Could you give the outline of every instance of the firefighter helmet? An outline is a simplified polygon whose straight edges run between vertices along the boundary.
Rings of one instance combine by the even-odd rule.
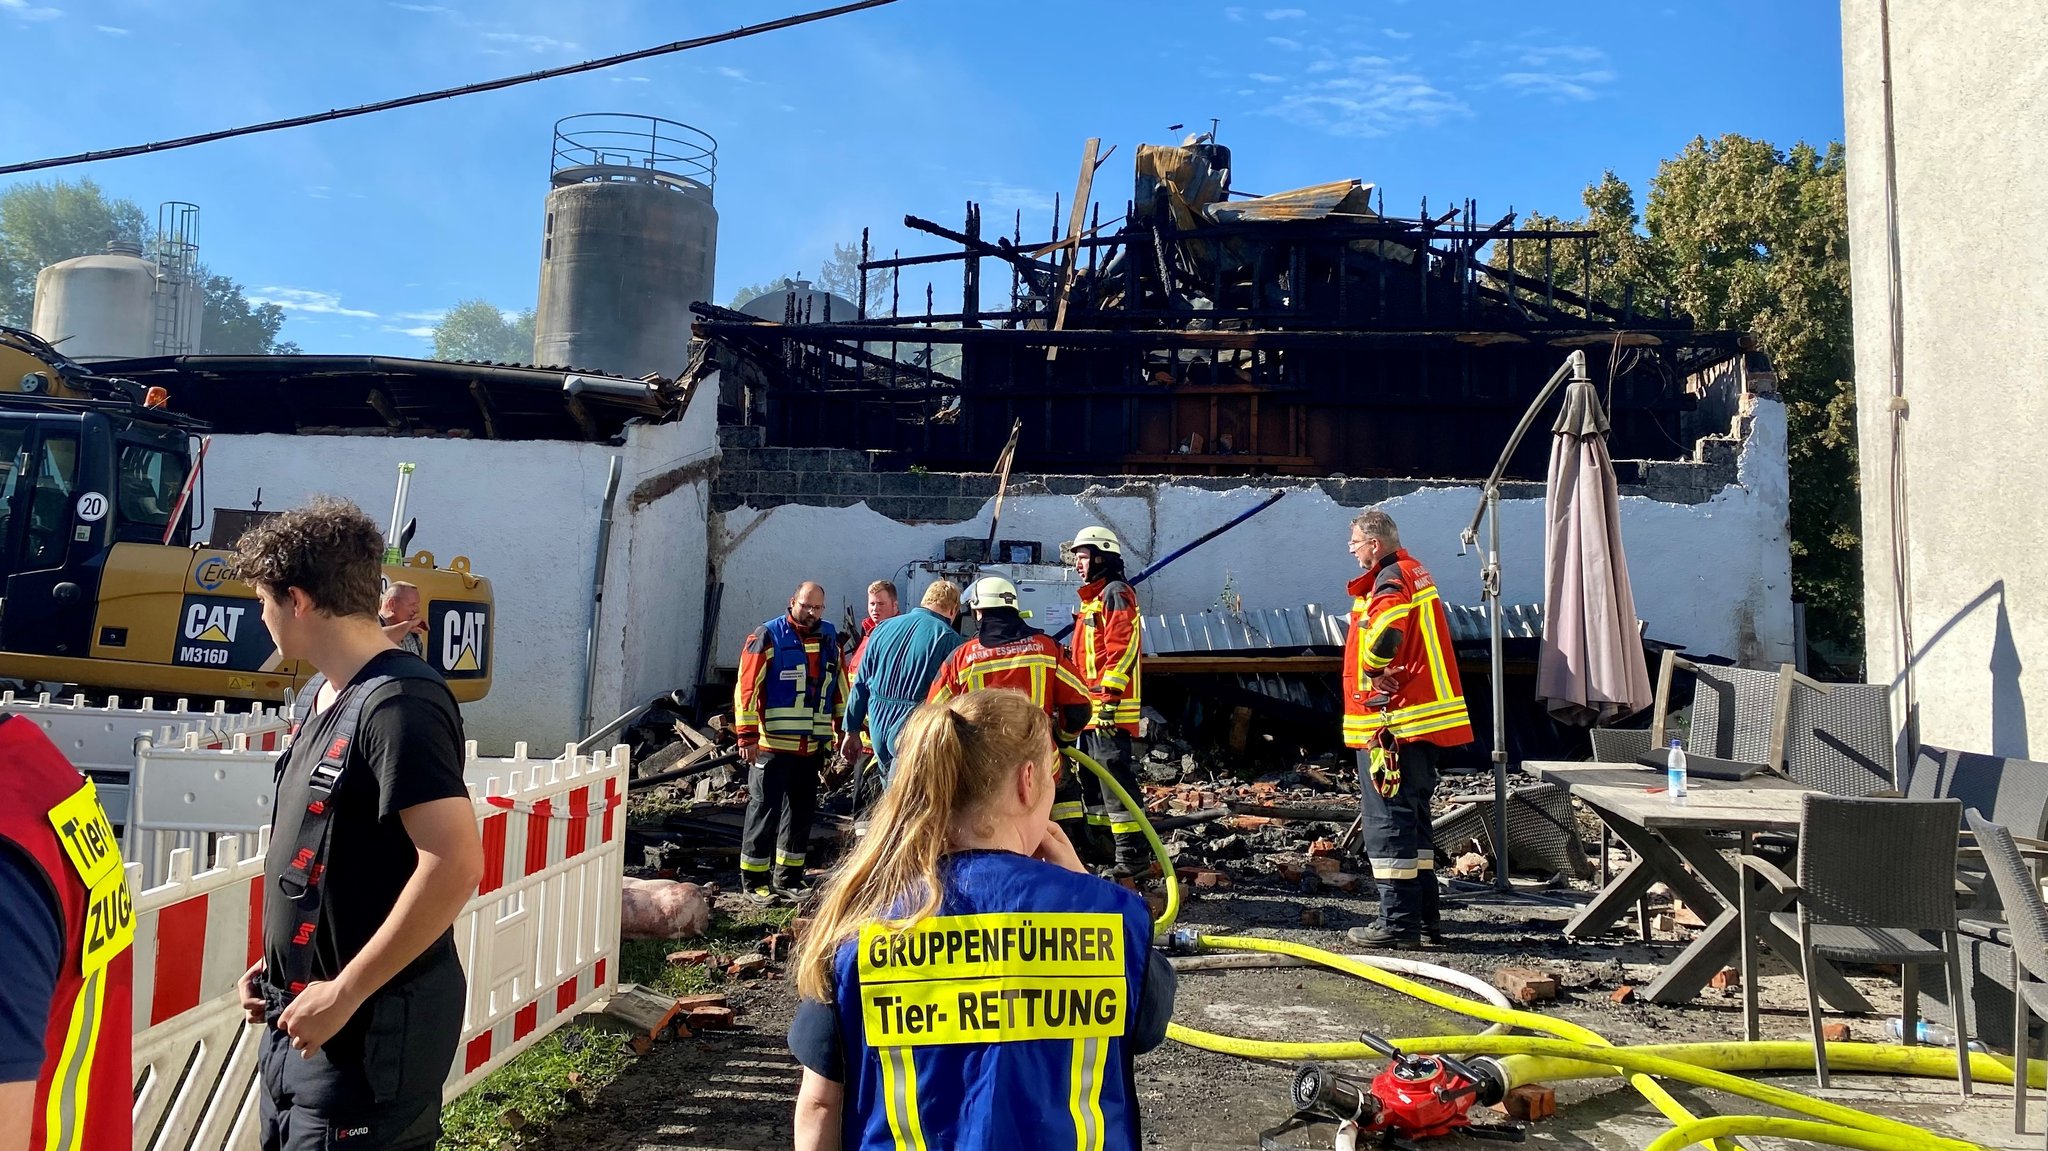
[[[967,600],[969,609],[981,610],[997,608],[1019,608],[1019,596],[1016,588],[1010,581],[1001,577],[990,576],[979,579],[972,585]]]
[[[1120,544],[1115,534],[1105,527],[1091,526],[1081,530],[1072,542],[1072,548],[1091,547],[1104,554],[1116,555],[1121,553]]]

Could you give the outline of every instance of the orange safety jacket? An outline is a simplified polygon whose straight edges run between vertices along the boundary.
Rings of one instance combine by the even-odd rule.
[[[1383,729],[1399,741],[1422,741],[1450,748],[1470,743],[1473,737],[1447,617],[1431,575],[1403,548],[1348,584],[1353,600],[1344,658],[1344,736],[1347,747],[1366,748]],[[1400,630],[1400,643],[1390,658],[1374,652],[1389,628]],[[1379,707],[1374,695],[1385,695],[1385,708]]]
[[[1070,655],[1095,701],[1115,703],[1114,728],[1137,734],[1142,702],[1142,625],[1136,591],[1124,580],[1096,580],[1080,588],[1079,616],[1072,636]],[[1091,729],[1106,726],[1091,720]]]
[[[1040,631],[1031,630],[1020,638],[990,646],[976,638],[955,649],[943,664],[929,692],[928,702],[937,702],[981,689],[1008,689],[1023,692],[1052,718],[1056,737],[1062,746],[1070,745],[1089,722],[1091,696],[1081,676],[1055,640]]]
[[[118,843],[93,787],[30,720],[0,715],[0,838],[21,852],[55,897],[61,917],[62,960],[45,1026],[45,1053],[27,1126],[27,1146],[37,1151],[58,1147],[90,1151],[129,1148],[134,1084],[131,1064],[134,907]]]

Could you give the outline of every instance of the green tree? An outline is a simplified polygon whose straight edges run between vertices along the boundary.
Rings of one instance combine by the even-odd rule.
[[[772,292],[783,291],[796,278],[793,276],[775,278],[763,283],[745,285],[736,290],[730,299],[727,307],[738,310],[754,299]]]
[[[286,317],[283,309],[274,302],[251,306],[239,284],[227,276],[211,274],[201,269],[205,300],[198,351],[203,354],[298,354],[301,350],[297,343],[277,339]]]
[[[487,300],[478,298],[460,301],[446,312],[434,327],[434,359],[520,363],[532,363],[535,353],[535,309],[529,308],[509,316]]]
[[[1751,331],[1773,363],[1787,412],[1792,495],[1790,508],[1794,586],[1808,606],[1809,635],[1832,658],[1853,664],[1860,658],[1863,637],[1860,517],[1857,483],[1844,155],[1839,142],[1818,149],[1803,142],[1783,152],[1767,142],[1731,134],[1712,141],[1697,137],[1659,167],[1640,220],[1630,187],[1610,172],[1584,192],[1585,216],[1573,221],[1532,215],[1526,225],[1583,228],[1599,233],[1592,240],[1560,242],[1554,256],[1560,286],[1582,294],[1587,245],[1591,245],[1592,297],[1617,307],[1627,298],[1642,311],[1666,300],[1704,328]],[[1539,269],[1541,256],[1525,241],[1514,255],[1518,271]],[[1505,262],[1505,246],[1497,244],[1489,259]]]
[[[87,179],[76,182],[29,182],[15,185],[0,194],[0,322],[26,328],[30,323],[36,274],[47,264],[103,251],[112,239],[145,244],[150,228],[142,209],[129,199],[110,199],[94,181]]]
[[[823,263],[813,281],[818,287],[857,304],[860,300],[862,276],[859,266],[862,260],[858,243],[836,243],[830,258]],[[890,296],[890,270],[875,270],[867,272],[867,314],[872,315],[887,314]]]

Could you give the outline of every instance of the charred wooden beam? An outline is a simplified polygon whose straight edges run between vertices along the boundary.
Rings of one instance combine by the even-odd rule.
[[[984,242],[939,224],[907,214],[904,218],[905,226],[914,230],[926,232],[962,245],[966,249],[986,256],[1001,259],[1027,271],[1056,275],[1061,271],[1058,266],[1031,259],[1010,247]]]

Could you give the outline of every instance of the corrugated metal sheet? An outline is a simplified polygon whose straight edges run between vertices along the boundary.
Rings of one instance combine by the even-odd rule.
[[[1338,215],[1364,219],[1379,219],[1371,207],[1372,186],[1353,179],[1319,184],[1252,199],[1211,203],[1201,209],[1209,220],[1219,223],[1262,221],[1319,220]]]
[[[1218,610],[1199,613],[1149,615],[1144,618],[1144,651],[1148,655],[1212,652],[1342,648],[1348,624],[1348,609],[1312,604],[1294,608],[1275,608],[1238,612]],[[1490,635],[1486,609],[1482,606],[1447,605],[1447,615],[1454,642],[1485,642]],[[1540,603],[1506,606],[1503,616],[1503,635],[1512,638],[1541,638],[1542,610]]]

